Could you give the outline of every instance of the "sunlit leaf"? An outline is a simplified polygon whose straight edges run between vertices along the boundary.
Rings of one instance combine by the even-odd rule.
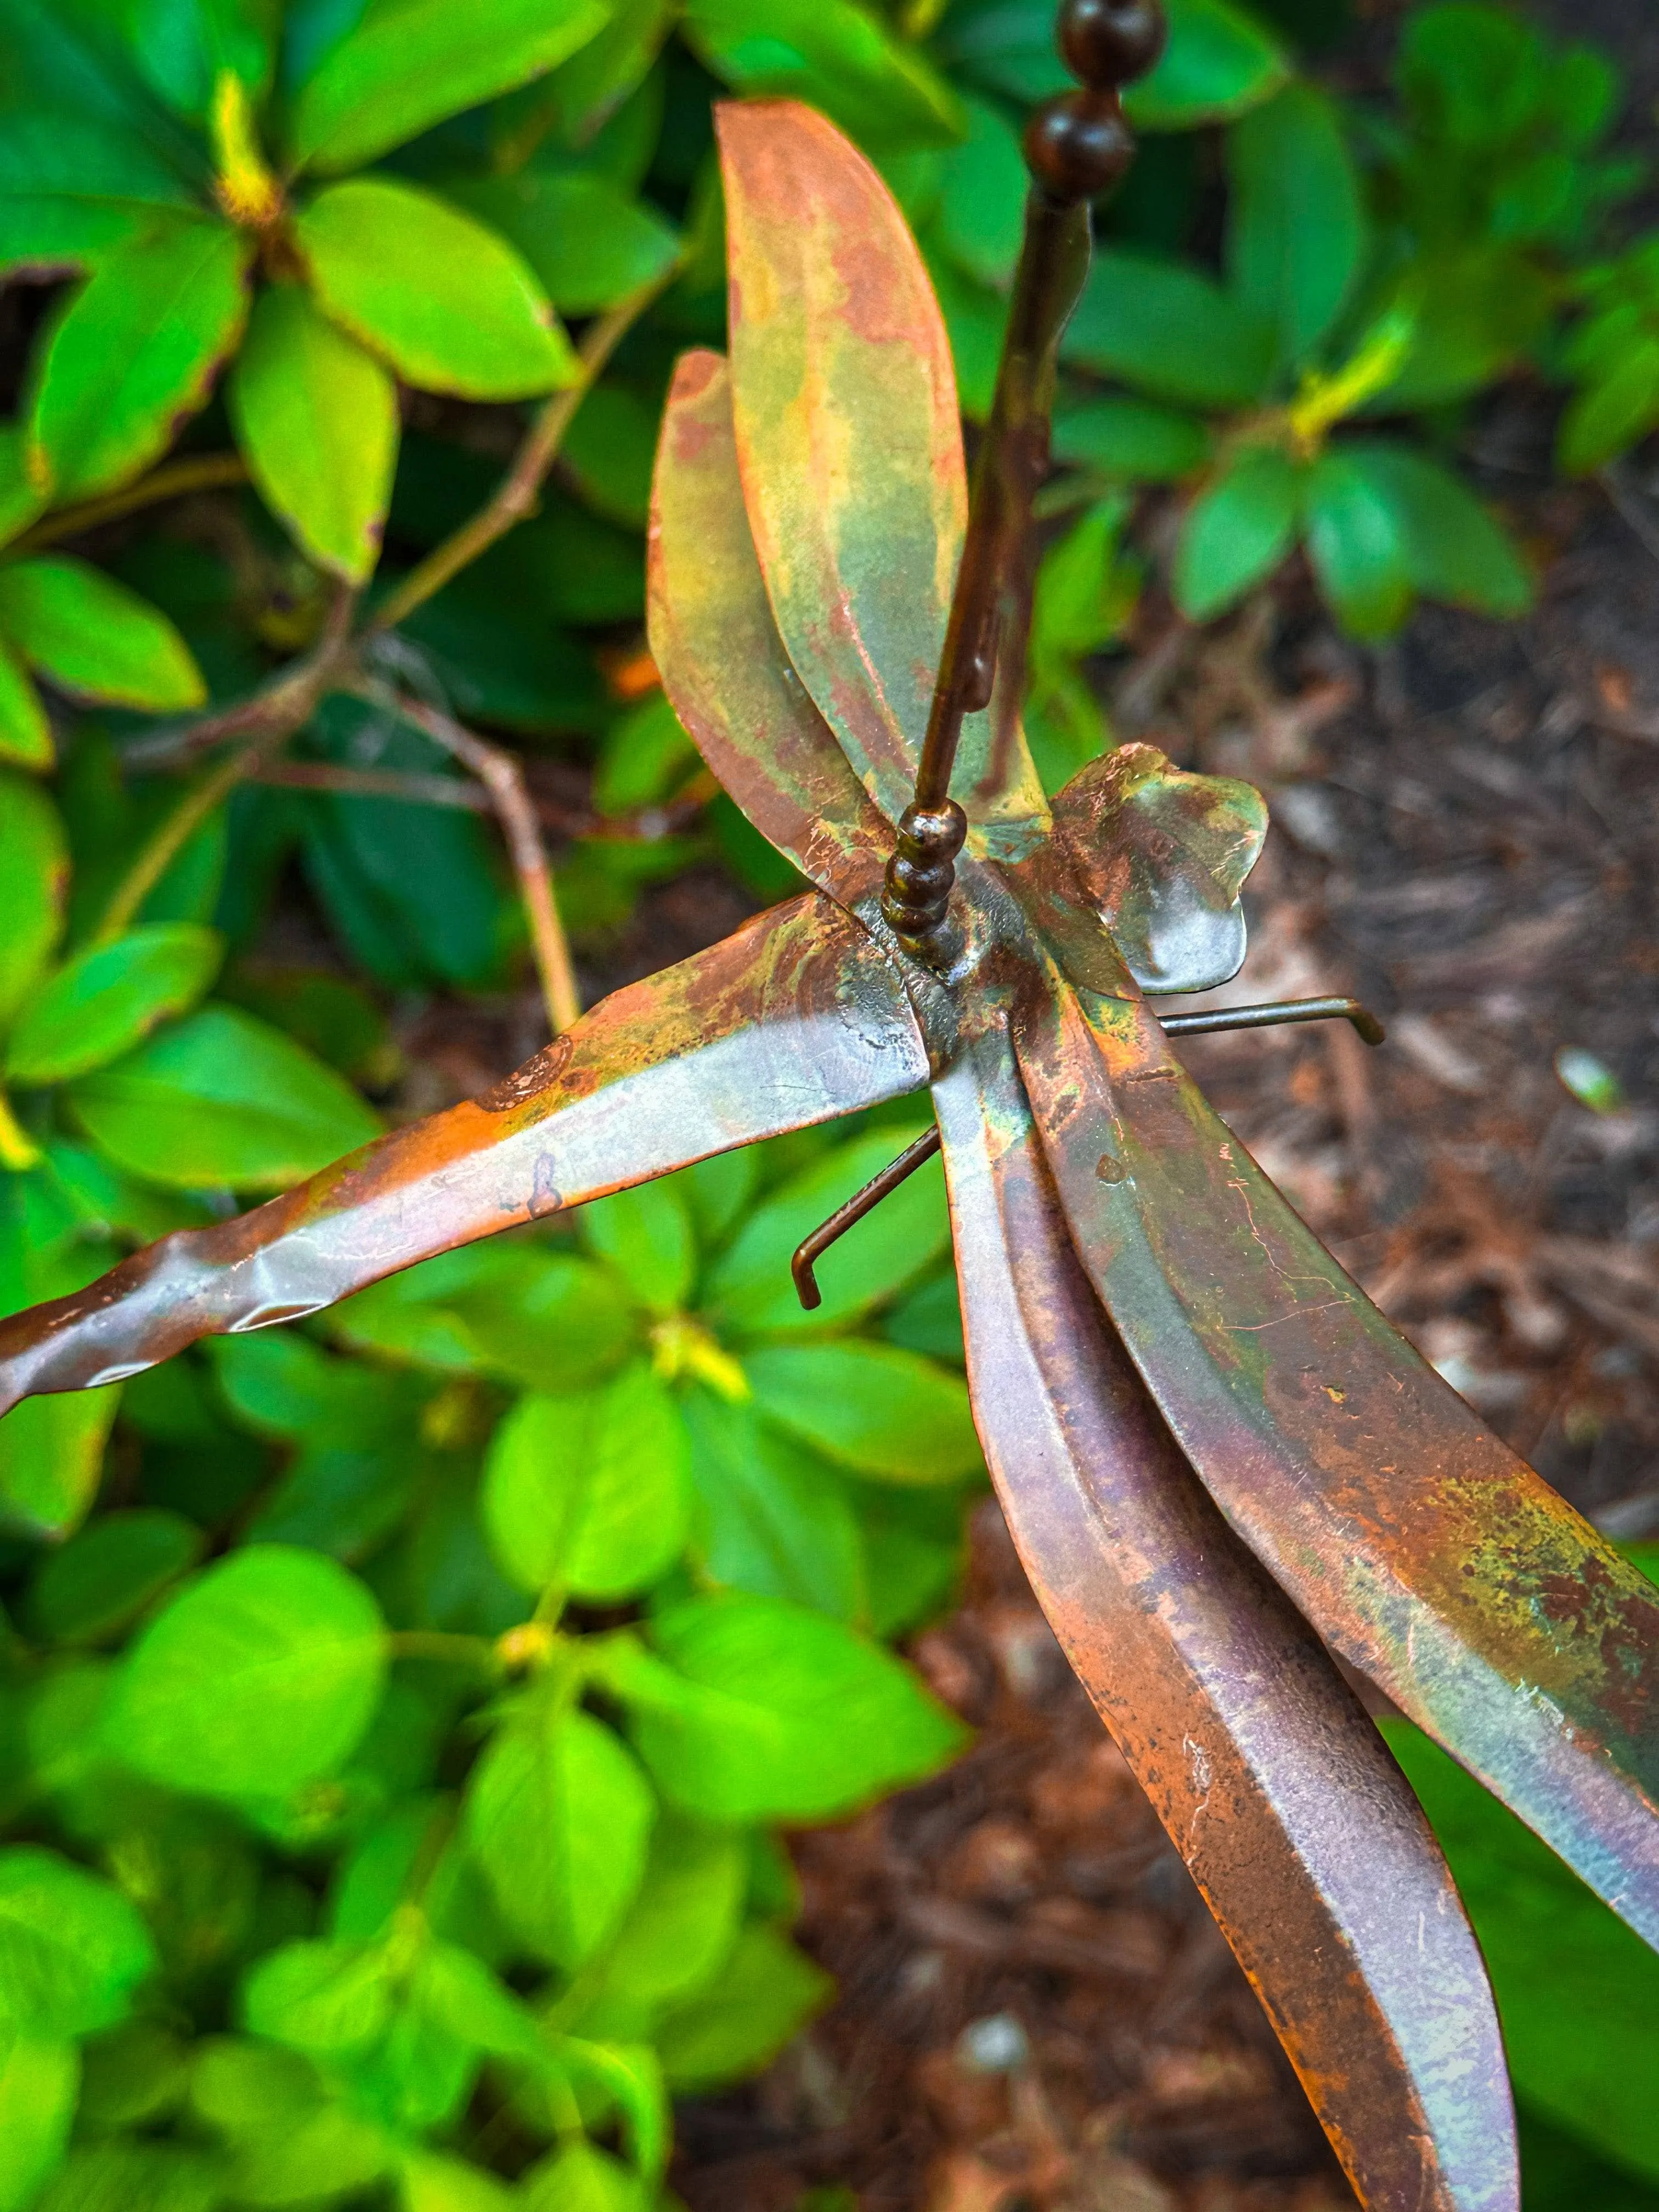
[[[105,1513],[46,1560],[30,1592],[28,1612],[35,1632],[53,1644],[73,1644],[99,1641],[127,1624],[137,1612],[196,1562],[204,1541],[200,1528],[180,1516],[155,1509],[140,1508]]]
[[[220,73],[230,71],[258,98],[269,87],[282,12],[281,0],[129,0],[125,13],[129,48],[146,82],[169,106],[193,118],[206,114]]]
[[[686,2004],[669,2014],[658,2033],[666,2078],[682,2094],[706,2091],[741,2078],[765,2063],[829,2002],[835,1990],[832,1979],[778,1932],[763,1924],[745,1928],[714,1984]]]
[[[605,2012],[629,2006],[641,2008],[647,2019],[655,2008],[704,1985],[719,1971],[734,1941],[747,1878],[747,1853],[741,1837],[666,1814],[656,1824],[643,1881],[599,1969],[596,2004]]]
[[[696,1266],[696,1246],[690,1218],[680,1187],[672,1182],[643,1184],[586,1205],[577,1216],[578,1228],[589,1250],[617,1269],[634,1298],[649,1311],[669,1314],[683,1305],[690,1289]]]
[[[659,213],[603,176],[591,172],[527,169],[513,175],[455,180],[446,187],[448,196],[507,239],[520,252],[556,308],[565,314],[586,314],[611,306],[667,272],[680,252],[679,239]]]
[[[380,1613],[367,1589],[337,1565],[313,1553],[264,1545],[247,1548],[210,1569],[171,1601],[143,1632],[122,1666],[106,1726],[108,1747],[138,1771],[172,1787],[220,1796],[274,1796],[338,1768],[362,1737],[380,1695],[385,1662]]]
[[[54,748],[50,724],[42,701],[20,659],[0,640],[0,760],[32,769],[51,768],[54,758]]]
[[[861,143],[872,146],[951,143],[966,136],[966,118],[953,91],[912,46],[892,37],[872,12],[848,0],[688,0],[685,34],[708,66],[733,88],[746,94],[789,95],[808,100]]]
[[[0,567],[0,629],[27,662],[61,689],[82,697],[154,712],[165,712],[201,704],[207,690],[190,650],[173,624],[156,609],[85,561],[53,554]]]
[[[728,1404],[701,1390],[689,1395],[684,1413],[691,1439],[690,1474],[698,1504],[696,1551],[702,1572],[714,1583],[759,1595],[785,1598],[846,1620],[859,1615],[864,1595],[863,1558],[858,1528],[843,1489],[828,1467],[763,1426],[749,1406]]]
[[[1285,454],[1275,448],[1253,445],[1242,449],[1194,502],[1184,519],[1174,563],[1174,592],[1182,611],[1194,621],[1206,621],[1225,611],[1269,574],[1291,549],[1299,524],[1303,473]]]
[[[0,1424],[0,1515],[47,1535],[65,1535],[81,1522],[97,1492],[106,1446],[120,1395],[119,1385],[79,1394],[33,1397],[14,1409]]]
[[[13,2035],[0,2049],[0,2212],[21,2212],[37,2201],[39,2188],[61,2157],[74,2116],[80,2072],[79,2056],[74,2045],[65,2039],[26,2034]]]
[[[897,1482],[925,1484],[957,1480],[980,1465],[980,1452],[964,1382],[955,1374],[896,1347],[854,1340],[830,1343],[757,1347],[746,1354],[744,1365],[755,1393],[755,1405],[765,1418],[836,1462],[866,1475]]]
[[[263,497],[313,559],[352,582],[364,581],[377,561],[397,457],[398,416],[394,380],[380,362],[319,313],[298,285],[276,284],[261,293],[228,383],[226,396],[240,446]]]
[[[1125,109],[1137,126],[1148,130],[1187,129],[1240,115],[1278,90],[1291,74],[1288,57],[1251,12],[1226,0],[1168,0],[1169,38],[1159,63],[1146,77],[1127,89]]]
[[[181,418],[204,405],[217,368],[236,343],[247,307],[244,277],[251,248],[238,233],[217,222],[176,221],[122,242],[103,255],[52,330],[36,372],[30,435],[60,499],[92,495],[136,473],[168,446]]]
[[[163,1019],[185,1012],[206,990],[223,958],[223,941],[212,931],[191,923],[148,924],[109,944],[88,947],[52,976],[24,1006],[6,1047],[4,1068],[9,1079],[22,1085],[55,1083],[103,1065],[133,1048]]]
[[[0,1019],[10,1015],[33,987],[61,933],[69,874],[68,851],[61,822],[51,799],[27,781],[0,769]]]
[[[0,2022],[9,2033],[49,2038],[79,2037],[111,2027],[126,2015],[135,1990],[156,1968],[155,1948],[136,1909],[115,1887],[50,1850],[28,1844],[0,1850]]]

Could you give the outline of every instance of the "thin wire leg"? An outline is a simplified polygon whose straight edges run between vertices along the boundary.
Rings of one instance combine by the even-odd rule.
[[[1348,1020],[1368,1046],[1382,1044],[1387,1034],[1379,1018],[1360,1001],[1352,997],[1332,996],[1158,1016],[1166,1035],[1181,1036],[1261,1028],[1287,1024],[1340,1018]]]
[[[936,1125],[929,1128],[836,1212],[799,1246],[791,1261],[792,1276],[802,1307],[809,1311],[817,1309],[823,1299],[813,1272],[817,1261],[828,1249],[940,1149],[940,1133]]]

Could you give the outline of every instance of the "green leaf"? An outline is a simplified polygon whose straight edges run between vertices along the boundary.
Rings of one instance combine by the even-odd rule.
[[[0,544],[7,543],[28,526],[46,504],[50,483],[38,465],[32,467],[26,427],[21,422],[0,425]]]
[[[584,1205],[576,1216],[577,1226],[589,1250],[617,1269],[634,1298],[649,1311],[666,1315],[682,1307],[690,1290],[696,1263],[696,1243],[686,1203],[678,1185],[657,1181]]]
[[[731,1247],[710,1272],[702,1304],[722,1328],[739,1336],[776,1332],[797,1333],[836,1327],[897,1291],[928,1267],[948,1245],[950,1233],[941,1170],[930,1162],[902,1184],[859,1229],[825,1255],[817,1270],[823,1303],[810,1314],[801,1308],[790,1274],[790,1259],[801,1241],[889,1163],[921,1131],[909,1123],[883,1126],[836,1148],[776,1188],[749,1216]]]
[[[258,1961],[243,1983],[241,2005],[244,2024],[252,2033],[317,2057],[339,2057],[374,2040],[387,2025],[395,1996],[392,1965],[386,1947],[338,1942],[299,1942],[277,1948]]]
[[[588,395],[568,430],[561,455],[570,477],[585,502],[604,518],[643,530],[648,520],[658,427],[658,410],[625,386],[605,383]]]
[[[46,1559],[29,1593],[28,1616],[34,1632],[51,1644],[67,1644],[98,1642],[124,1626],[169,1583],[195,1564],[205,1540],[198,1525],[168,1511],[143,1508],[105,1513]]]
[[[233,1008],[216,1004],[160,1032],[125,1060],[76,1081],[69,1094],[75,1113],[90,1136],[127,1170],[173,1188],[278,1188],[305,1177],[378,1134],[379,1121],[343,1080],[283,1033]]]
[[[588,314],[612,306],[666,274],[681,250],[678,236],[654,210],[595,172],[528,170],[479,179],[458,179],[445,185],[447,195],[509,240],[523,257],[556,308],[565,314]]]
[[[1106,248],[1096,252],[1088,284],[1061,341],[1063,358],[1112,375],[1157,398],[1220,408],[1246,407],[1261,398],[1272,373],[1276,340],[1271,320],[1194,267],[1158,257]]]
[[[25,1085],[55,1083],[100,1066],[133,1048],[163,1019],[185,1012],[209,987],[223,957],[223,943],[216,932],[196,924],[178,922],[144,925],[108,945],[89,946],[50,978],[25,1005],[6,1047],[5,1070],[10,1079]]]
[[[27,1400],[0,1421],[0,1498],[6,1516],[46,1535],[63,1537],[80,1523],[95,1496],[101,1474],[105,1448],[120,1397],[119,1385],[73,1395],[47,1395]]]
[[[755,1349],[744,1362],[760,1413],[836,1462],[866,1475],[901,1483],[927,1484],[955,1482],[981,1466],[981,1454],[964,1382],[931,1361],[886,1345],[846,1340],[840,1342]]]
[[[1371,641],[1392,635],[1405,620],[1413,602],[1413,588],[1401,521],[1386,485],[1374,482],[1363,457],[1340,449],[1325,454],[1314,466],[1308,478],[1306,528],[1309,556],[1322,590],[1349,635]]]
[[[1650,2092],[1659,2063],[1659,1959],[1536,1838],[1427,1739],[1402,1721],[1381,1723],[1445,1850],[1492,1974],[1514,2087],[1528,2104],[1607,2152],[1620,2165],[1659,2181],[1659,2107]]]
[[[1000,112],[981,100],[964,101],[969,135],[964,143],[945,153],[939,163],[937,234],[945,248],[967,272],[984,284],[1001,289],[1011,283],[1021,242],[1025,202],[1030,187],[1018,134]]]
[[[576,2141],[537,2164],[522,2178],[515,2201],[524,2212],[650,2212],[644,2185],[632,2171],[608,2154],[583,2141]]]
[[[0,2212],[24,2212],[61,2158],[74,2116],[80,2070],[78,2053],[71,2042],[20,2034],[0,2049]],[[92,2212],[79,2204],[74,2212]]]
[[[0,145],[0,196],[27,201],[62,198],[75,203],[120,206],[134,216],[142,211],[153,219],[155,210],[196,212],[200,204],[177,168],[138,132],[85,112],[36,102],[24,93],[22,104],[11,106]]]
[[[9,761],[28,769],[51,769],[55,757],[51,726],[43,703],[23,665],[0,638],[0,762]]]
[[[134,1991],[156,1970],[152,1942],[135,1908],[116,1887],[53,1852],[34,1845],[16,1845],[0,1852],[0,2025],[6,2033],[56,2039],[85,2036],[113,2026],[127,2015]]]
[[[135,475],[168,447],[183,417],[198,410],[207,398],[216,371],[237,343],[246,310],[246,270],[252,246],[236,232],[217,222],[177,221],[118,244],[105,254],[53,327],[36,372],[30,427],[31,451],[49,474],[59,500],[91,495]]]
[[[648,2022],[657,2008],[708,1984],[732,1948],[747,1879],[747,1854],[742,1837],[667,1814],[656,1824],[642,1884],[601,1966],[593,2008],[603,2013],[632,2007]]]
[[[947,1492],[899,1490],[885,1486],[865,1490],[855,1500],[867,1560],[867,1629],[884,1639],[911,1631],[951,1608],[964,1565],[965,1531],[959,1504]]]
[[[129,0],[126,25],[130,50],[149,85],[171,108],[194,119],[206,116],[220,72],[229,71],[258,99],[270,86],[281,11],[280,0]]]
[[[1183,613],[1194,621],[1206,621],[1224,611],[1273,571],[1291,549],[1299,524],[1303,474],[1283,452],[1267,447],[1248,446],[1240,449],[1187,511],[1176,549],[1172,578],[1174,595]]]
[[[684,33],[702,61],[729,86],[745,95],[798,97],[809,100],[863,145],[875,148],[953,143],[966,137],[966,119],[952,90],[913,46],[892,38],[872,13],[848,0],[688,0]]]
[[[858,1526],[843,1490],[831,1471],[763,1426],[749,1407],[729,1405],[705,1392],[693,1391],[685,1401],[685,1419],[691,1439],[690,1472],[699,1504],[697,1553],[703,1574],[714,1584],[787,1599],[846,1620],[860,1613],[864,1594],[863,1559]]]
[[[603,27],[609,13],[602,0],[478,0],[459,11],[447,0],[379,0],[325,54],[298,93],[287,149],[293,163],[332,173],[358,167],[445,118],[506,92],[564,61]]]
[[[272,1331],[210,1338],[204,1347],[212,1361],[220,1391],[239,1420],[264,1436],[351,1445],[379,1441],[401,1425],[409,1401],[403,1379],[360,1363],[336,1358],[293,1331]]]
[[[74,2148],[33,2208],[33,2212],[214,2212],[222,2200],[222,2174],[216,2160],[199,2151],[172,2142],[125,2137],[116,2142],[83,2143]],[[0,2189],[0,2204],[7,2202]]]
[[[1131,121],[1143,130],[1184,130],[1233,118],[1272,96],[1289,78],[1291,64],[1283,51],[1250,13],[1224,0],[1168,0],[1169,37],[1160,61],[1146,78],[1127,88],[1124,105]]]
[[[1659,335],[1636,343],[1575,393],[1565,410],[1559,429],[1557,452],[1559,466],[1569,474],[1584,474],[1599,468],[1645,436],[1659,422]]]
[[[1190,416],[1144,401],[1121,397],[1103,397],[1060,404],[1054,411],[1052,448],[1056,460],[1132,482],[1176,481],[1204,466],[1212,456],[1212,444],[1205,425]]]
[[[1397,518],[1408,573],[1414,588],[1428,596],[1501,618],[1514,618],[1528,611],[1536,593],[1534,580],[1512,540],[1474,494],[1443,467],[1403,446],[1377,444],[1348,448],[1374,487],[1391,502]]]
[[[538,394],[574,381],[579,365],[544,295],[523,258],[498,235],[429,193],[383,177],[352,180],[322,191],[295,222],[295,238],[320,302],[332,319],[386,359],[402,379],[419,387],[477,399],[510,399]]]
[[[496,1432],[487,1462],[481,1510],[492,1548],[506,1574],[532,1592],[557,1585],[579,1597],[611,1601],[648,1588],[679,1553],[685,1530],[688,1443],[684,1424],[672,1398],[645,1363],[637,1361],[603,1389],[573,1397],[527,1396],[509,1413]]]
[[[964,1730],[896,1659],[826,1617],[774,1599],[727,1592],[696,1600],[659,1615],[651,1632],[666,1665],[636,1647],[619,1644],[605,1655],[605,1680],[631,1711],[631,1729],[641,1756],[666,1796],[685,1810],[718,1822],[817,1820],[837,1815],[945,1765],[964,1741]]]
[[[622,715],[604,737],[592,784],[592,801],[603,814],[614,817],[633,813],[668,799],[701,764],[700,756],[665,695],[659,692]],[[743,1158],[739,1152],[714,1156],[716,1162]]]
[[[1231,289],[1237,298],[1271,322],[1278,335],[1277,356],[1280,369],[1299,367],[1329,332],[1352,292],[1368,242],[1359,180],[1333,101],[1312,85],[1296,82],[1232,128],[1226,141],[1231,185],[1226,252]]]
[[[368,579],[379,556],[396,462],[399,425],[395,382],[380,363],[316,310],[301,287],[279,283],[261,292],[228,386],[227,399],[236,437],[262,497],[314,561],[354,584]]]
[[[1054,665],[1091,655],[1121,635],[1133,612],[1138,580],[1133,566],[1121,558],[1123,533],[1132,510],[1125,495],[1115,493],[1091,503],[1066,532],[1045,549],[1038,567],[1033,598],[1029,657],[1039,686],[1052,678]]]
[[[401,2201],[404,2212],[521,2212],[522,2202],[519,2193],[488,2171],[457,2159],[425,2153],[408,2155],[400,2172]]]
[[[172,1601],[138,1637],[118,1675],[106,1725],[108,1748],[141,1772],[171,1787],[216,1796],[276,1796],[339,1768],[362,1737],[380,1698],[385,1663],[380,1612],[367,1589],[342,1567],[313,1552],[255,1545],[209,1569]]]
[[[635,1343],[634,1317],[609,1272],[571,1255],[533,1245],[478,1243],[423,1263],[343,1303],[331,1316],[331,1328],[343,1342],[440,1371],[480,1371],[551,1394],[578,1389],[615,1364]]]
[[[54,554],[0,567],[0,629],[29,664],[64,691],[89,699],[151,712],[166,712],[200,705],[207,697],[206,686],[188,647],[172,623],[155,608],[84,560]]]
[[[499,1730],[472,1772],[465,1808],[466,1838],[489,1880],[502,1917],[538,1955],[568,1970],[593,1955],[612,1935],[640,1886],[655,1807],[652,1793],[632,1757],[610,1729],[581,1711],[560,1711],[544,1698]]]
[[[69,882],[69,856],[63,826],[50,797],[25,779],[0,769],[0,1021],[8,1018],[32,990],[61,933]]]
[[[739,2080],[763,2067],[831,2001],[834,1980],[777,1931],[761,1923],[745,1928],[714,1985],[665,2018],[656,2036],[667,2080],[679,2094],[698,2094]]]

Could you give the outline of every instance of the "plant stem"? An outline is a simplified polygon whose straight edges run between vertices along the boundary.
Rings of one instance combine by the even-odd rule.
[[[135,483],[102,496],[66,507],[35,524],[15,541],[15,551],[27,553],[72,538],[92,527],[157,503],[198,490],[223,488],[246,482],[248,471],[240,456],[232,453],[185,457],[166,465]]]
[[[575,382],[553,395],[541,408],[507,476],[486,505],[439,545],[377,606],[366,628],[375,632],[392,629],[535,509],[541,484],[554,461],[572,420],[623,337],[678,271],[678,262],[592,323],[579,349],[580,374]]]
[[[120,881],[92,937],[92,944],[106,944],[122,935],[135,920],[144,902],[188,841],[283,732],[268,732],[207,771],[156,828]]]
[[[447,776],[350,767],[320,762],[282,760],[267,763],[253,772],[249,780],[272,786],[333,792],[349,795],[381,798],[410,804],[438,805],[487,814],[494,810],[490,793],[476,782]]]
[[[479,778],[493,801],[519,883],[552,1033],[557,1035],[579,1019],[581,1006],[567,939],[558,910],[536,812],[525,783],[522,764],[514,754],[490,744],[447,714],[399,694],[394,711],[422,730]]]

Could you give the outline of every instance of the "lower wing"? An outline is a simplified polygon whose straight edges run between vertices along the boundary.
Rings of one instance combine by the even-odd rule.
[[[1527,1821],[1647,1940],[1659,1947],[1659,1593],[1495,1436],[1394,1330],[1291,1211],[1177,1064],[1146,1007],[1079,991],[1055,975],[1028,994],[1016,1026],[1019,1064],[1079,1258],[1181,1449],[1231,1523],[1320,1633]]]
[[[1004,1030],[982,1037],[933,1087],[949,1182],[975,1410],[997,1487],[1032,1583],[1059,1638],[1247,1970],[1364,2202],[1426,2212],[1500,2212],[1518,2202],[1513,2124],[1498,2028],[1480,1956],[1438,1850],[1397,1766],[1310,1629],[1218,1519],[1134,1376],[1075,1260]]]
[[[205,1334],[248,1330],[318,1311],[382,1277],[440,1252],[651,1178],[712,1154],[907,1094],[928,1080],[927,1056],[896,970],[860,925],[826,897],[811,893],[758,916],[710,950],[608,998],[492,1092],[373,1143],[277,1199],[231,1221],[161,1239],[82,1291],[0,1322],[0,1413],[30,1394],[96,1387],[155,1364]]]

